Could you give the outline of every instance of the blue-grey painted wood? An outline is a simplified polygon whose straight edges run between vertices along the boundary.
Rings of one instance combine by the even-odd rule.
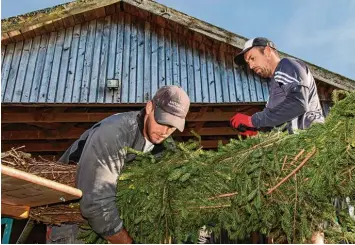
[[[160,27],[157,27],[158,39],[158,86],[159,88],[166,85],[166,71],[165,66],[166,62],[165,57],[165,43],[164,28]]]
[[[181,86],[180,80],[181,82],[180,75],[180,64],[179,47],[178,34],[174,32],[172,34],[172,81],[173,79],[172,84],[174,85]]]
[[[249,90],[250,97],[250,101],[257,101],[257,97],[256,92],[257,94],[255,82],[253,75],[249,69],[247,69],[246,75],[248,80]]]
[[[21,102],[29,102],[32,88],[32,86],[34,83],[33,79],[35,74],[35,70],[37,61],[37,57],[38,57],[41,40],[41,36],[38,36],[33,39],[33,42],[31,48],[26,75],[24,82],[24,85],[21,98],[20,99]]]
[[[127,104],[129,97],[129,70],[130,62],[131,36],[131,16],[125,12],[124,17],[125,22],[124,27],[124,36],[123,43],[124,41],[123,48],[123,60],[122,81],[121,96],[121,100],[126,102]]]
[[[124,13],[118,13],[118,17],[119,17],[118,21],[117,40],[116,60],[115,69],[115,76],[114,78],[119,80],[121,82],[121,86],[120,87],[117,91],[113,92],[114,96],[113,99],[113,103],[117,103],[121,102],[122,90],[122,86],[123,76],[122,72],[123,68],[123,51],[125,47],[124,44],[125,29],[124,28],[125,22]]]
[[[201,77],[201,70],[200,55],[199,44],[197,41],[193,41],[193,50],[192,54],[193,58],[193,64],[194,72],[193,70],[194,77],[193,84],[195,95],[195,102],[202,103],[202,96]]]
[[[91,20],[89,24],[87,36],[87,42],[86,46],[84,62],[83,77],[80,90],[80,102],[85,103],[89,102],[88,99],[90,86],[91,82],[93,62],[95,43],[95,34],[96,30],[97,20]]]
[[[93,51],[92,55],[91,72],[90,77],[88,81],[88,102],[93,104],[96,100],[97,102],[98,84],[99,75],[100,63],[101,63],[100,58],[101,45],[102,41],[103,31],[103,19],[101,18],[96,21],[96,25],[95,38],[93,42]]]
[[[215,84],[214,82],[216,94],[216,99],[217,103],[222,103],[223,101],[223,96],[222,85],[221,76],[220,61],[219,52],[216,47],[214,48],[213,49],[213,53],[214,67],[213,65],[214,70],[214,74]]]
[[[38,98],[38,102],[46,102],[46,99],[49,85],[50,81],[52,66],[54,55],[55,45],[58,33],[54,32],[53,31],[50,35],[48,43],[45,61],[43,73],[41,83],[40,85]]]
[[[11,67],[11,65],[14,53],[15,45],[13,42],[6,47],[6,51],[4,55],[5,55],[3,61],[4,63],[2,64],[1,77],[2,81],[1,82],[1,94],[2,102],[4,102],[4,96],[6,89],[7,84],[9,83],[8,80],[9,75]],[[2,44],[1,46],[3,46]]]
[[[268,100],[269,96],[269,80],[265,79],[261,79],[262,90],[263,94],[263,101],[264,101]]]
[[[102,42],[100,58],[99,75],[98,81],[97,100],[93,102],[96,103],[106,103],[105,98],[106,98],[107,84],[106,85],[107,78],[108,56],[109,48],[109,44],[111,21],[111,16],[106,16],[104,20],[104,27],[103,31]]]
[[[22,93],[23,93],[27,69],[29,64],[29,60],[30,52],[32,44],[32,39],[24,40],[24,44],[22,52],[21,59],[19,66],[18,74],[16,80],[15,89],[12,100],[15,103],[21,102]]]
[[[215,80],[214,63],[215,61],[211,47],[206,47],[205,51],[207,56],[206,58],[207,60],[207,78],[209,90],[209,103],[216,103],[217,101],[216,97]]]
[[[11,67],[9,73],[6,90],[4,96],[4,102],[11,102],[14,94],[16,83],[16,79],[20,68],[19,66],[22,54],[23,46],[23,41],[16,43],[15,50],[11,64]]]
[[[187,64],[187,85],[188,89],[187,91],[190,98],[190,100],[195,101],[195,97],[194,73],[193,53],[193,46],[191,38],[186,41],[187,47],[186,52],[187,58],[186,56]]]
[[[81,25],[77,25],[75,26],[74,26],[71,44],[70,50],[69,65],[68,64],[67,78],[64,95],[64,99],[63,102],[66,103],[70,103],[72,99],[74,88],[75,79],[75,75],[77,71],[77,65],[79,46],[80,35]]]
[[[187,63],[186,44],[186,39],[181,35],[179,35],[179,39],[180,63],[180,85],[187,93],[188,91],[188,85]]]
[[[235,86],[235,82],[234,77],[232,60],[231,55],[226,54],[226,61],[225,59],[226,65],[226,69],[227,83],[228,85],[230,102],[237,102],[237,98]]]
[[[240,74],[242,83],[242,87],[244,102],[249,102],[253,101],[251,99],[250,90],[249,81],[248,77],[247,70],[243,69]]]
[[[6,47],[5,45],[1,45],[1,66],[2,68],[4,57],[5,57]]]
[[[128,73],[129,71],[128,82],[128,96],[129,94],[128,101],[130,103],[135,103],[136,101],[137,78],[137,66],[138,46],[137,26],[136,19],[132,16],[131,23],[131,28],[130,43],[129,66]]]
[[[45,61],[47,56],[47,51],[49,44],[49,36],[44,34],[41,38],[40,45],[36,62],[33,80],[32,81],[30,97],[29,102],[31,103],[35,103],[39,101],[39,95],[41,84],[42,79],[44,74]]]
[[[171,37],[171,32],[170,30],[166,30],[165,33],[165,51],[166,49],[165,56],[165,68],[166,85],[172,85],[173,83],[172,71],[173,61],[172,56]]]
[[[157,91],[158,87],[158,37],[157,33],[156,26],[151,26],[151,57],[151,97],[155,96],[154,95],[154,92]]]
[[[48,89],[45,97],[46,97],[44,101],[46,102],[53,103],[55,102],[55,98],[56,92],[58,88],[59,82],[58,82],[61,64],[62,52],[64,43],[65,35],[65,31],[64,29],[60,31],[59,30],[55,46],[54,55],[51,72],[51,76],[50,76]]]
[[[201,76],[202,98],[202,102],[204,103],[208,103],[209,101],[209,86],[207,70],[207,64],[206,49],[205,44],[201,43],[200,46],[200,55],[201,72]]]
[[[222,49],[220,52],[220,57],[221,61],[220,66],[221,70],[220,71],[221,76],[222,94],[223,102],[228,102],[232,100],[230,100],[229,91],[229,87],[227,73],[226,61],[225,57],[225,53]]]
[[[80,101],[80,97],[83,78],[86,49],[86,45],[88,37],[88,30],[89,26],[87,22],[81,27],[80,34],[79,45],[77,59],[77,63],[75,73],[75,78],[73,86],[72,102],[75,103],[79,103]]]
[[[151,88],[152,81],[151,83],[152,77],[152,47],[151,30],[151,26],[150,22],[145,22],[144,25],[144,102],[147,102],[151,97],[151,92],[152,86]]]
[[[144,22],[139,22],[138,25],[138,32],[137,36],[138,40],[137,39],[138,44],[138,48],[137,53],[138,53],[137,62],[137,91],[135,103],[141,103],[145,102],[144,99],[144,87],[145,83],[144,76],[144,57],[145,53],[144,48]]]
[[[235,85],[237,100],[237,101],[242,102],[246,101],[245,100],[244,98],[243,87],[243,81],[241,75],[242,71],[243,73],[242,69],[238,68],[234,68],[233,70]]]
[[[192,103],[227,103],[250,102],[263,102],[267,100],[269,92],[269,83],[247,70],[235,69],[233,62],[234,53],[221,48],[217,42],[209,43],[201,43],[188,33],[189,38],[182,32],[165,28],[151,21],[144,21],[138,17],[120,11],[112,15],[97,19],[45,35],[35,37],[22,42],[2,46],[2,95],[2,102],[9,103],[144,103],[151,99],[159,87],[170,84],[180,85],[189,95]],[[120,86],[117,90],[108,90],[107,85],[107,79],[118,79]]]
[[[65,91],[67,86],[68,76],[68,70],[70,57],[70,53],[72,44],[73,34],[73,27],[66,29],[64,42],[62,51],[61,62],[60,66],[58,83],[56,91],[55,100],[56,103],[63,103],[64,101]]]
[[[110,31],[109,42],[109,46],[107,70],[107,79],[115,79],[115,64],[116,60],[117,44],[117,33],[118,15],[113,15],[111,20]],[[107,90],[105,87],[105,103],[113,103],[114,95],[114,91],[112,90]]]

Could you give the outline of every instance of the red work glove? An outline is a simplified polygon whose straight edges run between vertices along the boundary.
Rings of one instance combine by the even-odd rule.
[[[253,126],[252,121],[250,116],[244,114],[238,113],[237,114],[233,116],[230,120],[230,123],[232,127],[238,130],[241,135],[248,136],[253,136],[257,135],[257,132],[255,127]],[[248,128],[253,128],[253,130],[244,129],[247,127]]]

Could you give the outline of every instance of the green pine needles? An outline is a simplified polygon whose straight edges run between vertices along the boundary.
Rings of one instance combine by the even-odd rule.
[[[168,146],[167,150],[157,159],[148,153],[134,152],[138,155],[134,162],[127,164],[118,182],[117,191],[117,204],[126,229],[135,241],[142,243],[166,243],[171,242],[180,243],[189,237],[196,243],[199,229],[204,226],[219,235],[221,229],[227,230],[231,239],[243,239],[250,236],[251,232],[257,231],[273,238],[275,242],[304,243],[309,242],[313,231],[324,231],[327,243],[337,243],[341,241],[355,244],[355,220],[350,217],[345,198],[355,199],[355,93],[338,92],[334,97],[335,104],[324,124],[314,124],[311,128],[292,135],[280,132],[260,133],[257,137],[231,140],[228,145],[220,145],[217,151],[203,150],[197,142],[178,143],[176,148]],[[88,229],[85,241],[98,243],[104,241],[94,237]],[[333,202],[338,201],[344,205],[335,208]],[[346,97],[339,101],[339,96]]]

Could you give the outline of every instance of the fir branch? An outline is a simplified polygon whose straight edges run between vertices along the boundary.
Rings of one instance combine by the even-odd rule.
[[[272,192],[285,182],[292,176],[300,170],[305,164],[314,154],[316,152],[316,148],[314,147],[312,150],[312,152],[310,152],[298,167],[294,170],[287,176],[277,184],[273,187],[267,192],[267,195],[271,194]]]
[[[295,242],[296,238],[296,221],[297,209],[298,195],[297,178],[297,174],[294,175],[295,181],[295,200],[294,209],[293,226],[293,242]]]
[[[211,200],[224,197],[230,197],[234,196],[238,194],[238,192],[233,192],[235,193],[229,193],[223,194],[208,198],[208,200]]]
[[[285,155],[284,159],[281,170],[283,171],[284,169],[284,167],[288,157],[289,156]]]
[[[303,148],[294,158],[291,162],[290,165],[292,165],[296,162],[297,162],[299,158],[305,151]]]
[[[231,207],[231,205],[229,204],[225,204],[227,205],[221,205],[207,206],[200,206],[197,208],[202,209],[209,209],[222,208]]]

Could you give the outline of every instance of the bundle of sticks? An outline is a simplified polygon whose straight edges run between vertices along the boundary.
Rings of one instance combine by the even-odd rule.
[[[76,165],[72,164],[62,164],[55,161],[51,161],[43,158],[42,157],[34,158],[30,154],[21,151],[22,146],[16,149],[12,148],[11,150],[1,153],[1,164],[29,173],[73,187],[75,187]],[[78,201],[47,205],[46,206],[34,207],[30,209],[30,218],[38,222],[41,222],[47,224],[76,223],[80,224],[85,222],[80,213]]]

